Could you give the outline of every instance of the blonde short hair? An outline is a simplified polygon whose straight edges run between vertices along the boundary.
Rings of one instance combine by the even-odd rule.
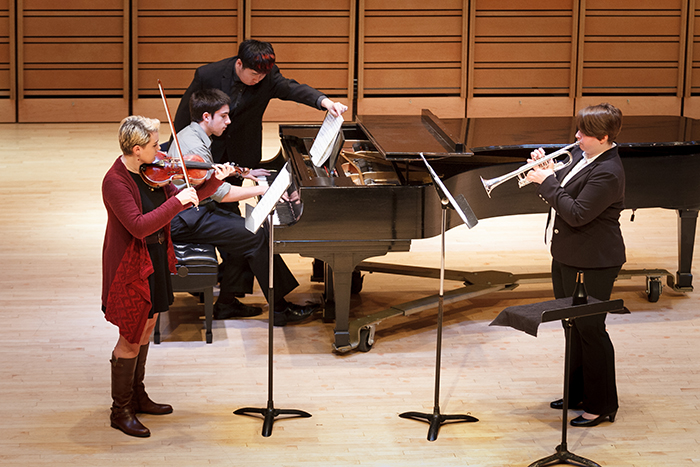
[[[158,132],[160,124],[159,120],[136,115],[133,115],[122,119],[119,129],[119,144],[124,155],[132,154],[135,145],[146,146],[150,140],[152,132]]]

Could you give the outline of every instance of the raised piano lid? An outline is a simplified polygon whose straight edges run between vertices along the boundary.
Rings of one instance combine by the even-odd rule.
[[[516,118],[468,118],[465,146],[475,153],[544,147],[549,148],[560,147],[575,142],[576,124],[574,117],[520,117]],[[685,117],[671,116],[623,116],[622,129],[617,141],[620,146],[624,147],[695,146],[700,140],[700,120]],[[446,119],[442,122],[449,128],[465,127],[464,119]]]
[[[527,154],[528,150],[540,147],[555,149],[575,142],[576,122],[574,117],[532,117],[439,119],[426,109],[421,116],[381,116],[375,115],[357,116],[357,122],[381,154],[389,160],[414,160],[421,151],[429,158],[458,158],[463,160],[476,156],[474,162],[481,159],[477,156],[490,154],[505,157]],[[685,153],[696,152],[692,148],[700,142],[700,120],[675,116],[624,116],[623,127],[617,141],[621,147],[641,150],[645,148],[674,147]]]
[[[372,115],[356,117],[357,124],[362,128],[376,149],[388,160],[420,160],[419,154],[423,153],[426,158],[456,156],[471,156],[472,152],[464,147],[464,141],[460,131],[453,131],[445,126],[441,120],[435,116],[428,110],[424,110],[421,116],[386,116]]]

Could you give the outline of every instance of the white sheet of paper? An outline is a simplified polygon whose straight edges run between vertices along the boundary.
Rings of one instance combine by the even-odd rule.
[[[245,224],[247,229],[253,233],[257,232],[259,228],[276,205],[278,200],[280,199],[292,182],[292,176],[288,161],[279,172],[277,176],[266,192],[252,211],[246,212]]]
[[[464,222],[470,229],[477,224],[478,220],[475,215],[468,216],[466,212],[462,210],[459,203],[452,195],[443,183],[437,174],[429,164],[423,154],[424,153],[420,153],[420,156],[424,162],[433,180],[445,195],[453,208]],[[471,211],[471,209],[467,204],[467,208]]]
[[[316,167],[320,167],[330,157],[334,141],[339,133],[344,120],[342,115],[335,117],[328,112],[309,152],[313,163]]]

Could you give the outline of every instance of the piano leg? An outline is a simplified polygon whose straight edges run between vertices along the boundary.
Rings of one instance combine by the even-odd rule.
[[[375,242],[342,242],[317,244],[313,242],[296,242],[282,241],[275,244],[275,253],[296,253],[302,256],[314,258],[324,261],[332,272],[326,276],[332,279],[332,287],[327,288],[326,306],[330,309],[324,311],[324,319],[334,316],[335,320],[334,341],[334,350],[341,352],[347,352],[357,346],[358,339],[351,339],[349,332],[349,315],[353,276],[356,266],[361,262],[372,257],[384,256],[389,252],[410,250],[410,240]]]
[[[388,253],[387,249],[371,251],[339,251],[328,254],[321,254],[322,258],[327,264],[329,270],[325,279],[332,282],[326,286],[326,309],[324,313],[324,321],[328,322],[331,317],[335,319],[334,342],[334,350],[341,352],[352,351],[353,345],[349,332],[349,314],[353,277],[356,266],[362,261],[370,257],[382,256]]]
[[[678,246],[679,250],[678,257],[678,270],[676,274],[676,281],[675,288],[680,290],[693,291],[691,269],[692,263],[698,214],[698,210],[678,210],[679,217],[678,220]]]
[[[352,274],[357,263],[349,258],[344,258],[339,261],[334,261],[331,275],[333,283],[332,287],[333,295],[335,324],[334,337],[335,338],[334,345],[335,350],[344,351],[351,349],[351,345],[349,331],[349,308],[351,293]]]

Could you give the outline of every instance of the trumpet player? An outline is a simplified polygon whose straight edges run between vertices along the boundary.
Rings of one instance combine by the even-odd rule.
[[[584,108],[578,112],[576,138],[580,145],[572,151],[573,160],[570,165],[555,173],[552,162],[548,161],[528,172],[525,179],[538,185],[538,195],[551,206],[546,237],[551,249],[552,263],[551,270],[555,298],[571,297],[574,289],[577,271],[582,271],[587,294],[600,300],[609,300],[615,279],[626,259],[625,248],[619,221],[621,211],[624,207],[625,174],[615,141],[621,129],[622,111],[606,103]],[[571,376],[569,382],[569,408],[583,410],[582,414],[570,422],[572,426],[593,427],[605,421],[614,422],[618,407],[615,372],[614,348],[605,326],[606,313],[574,319],[571,335]],[[530,153],[533,161],[545,156],[541,148]],[[562,409],[563,399],[558,399],[550,403],[551,408]]]

